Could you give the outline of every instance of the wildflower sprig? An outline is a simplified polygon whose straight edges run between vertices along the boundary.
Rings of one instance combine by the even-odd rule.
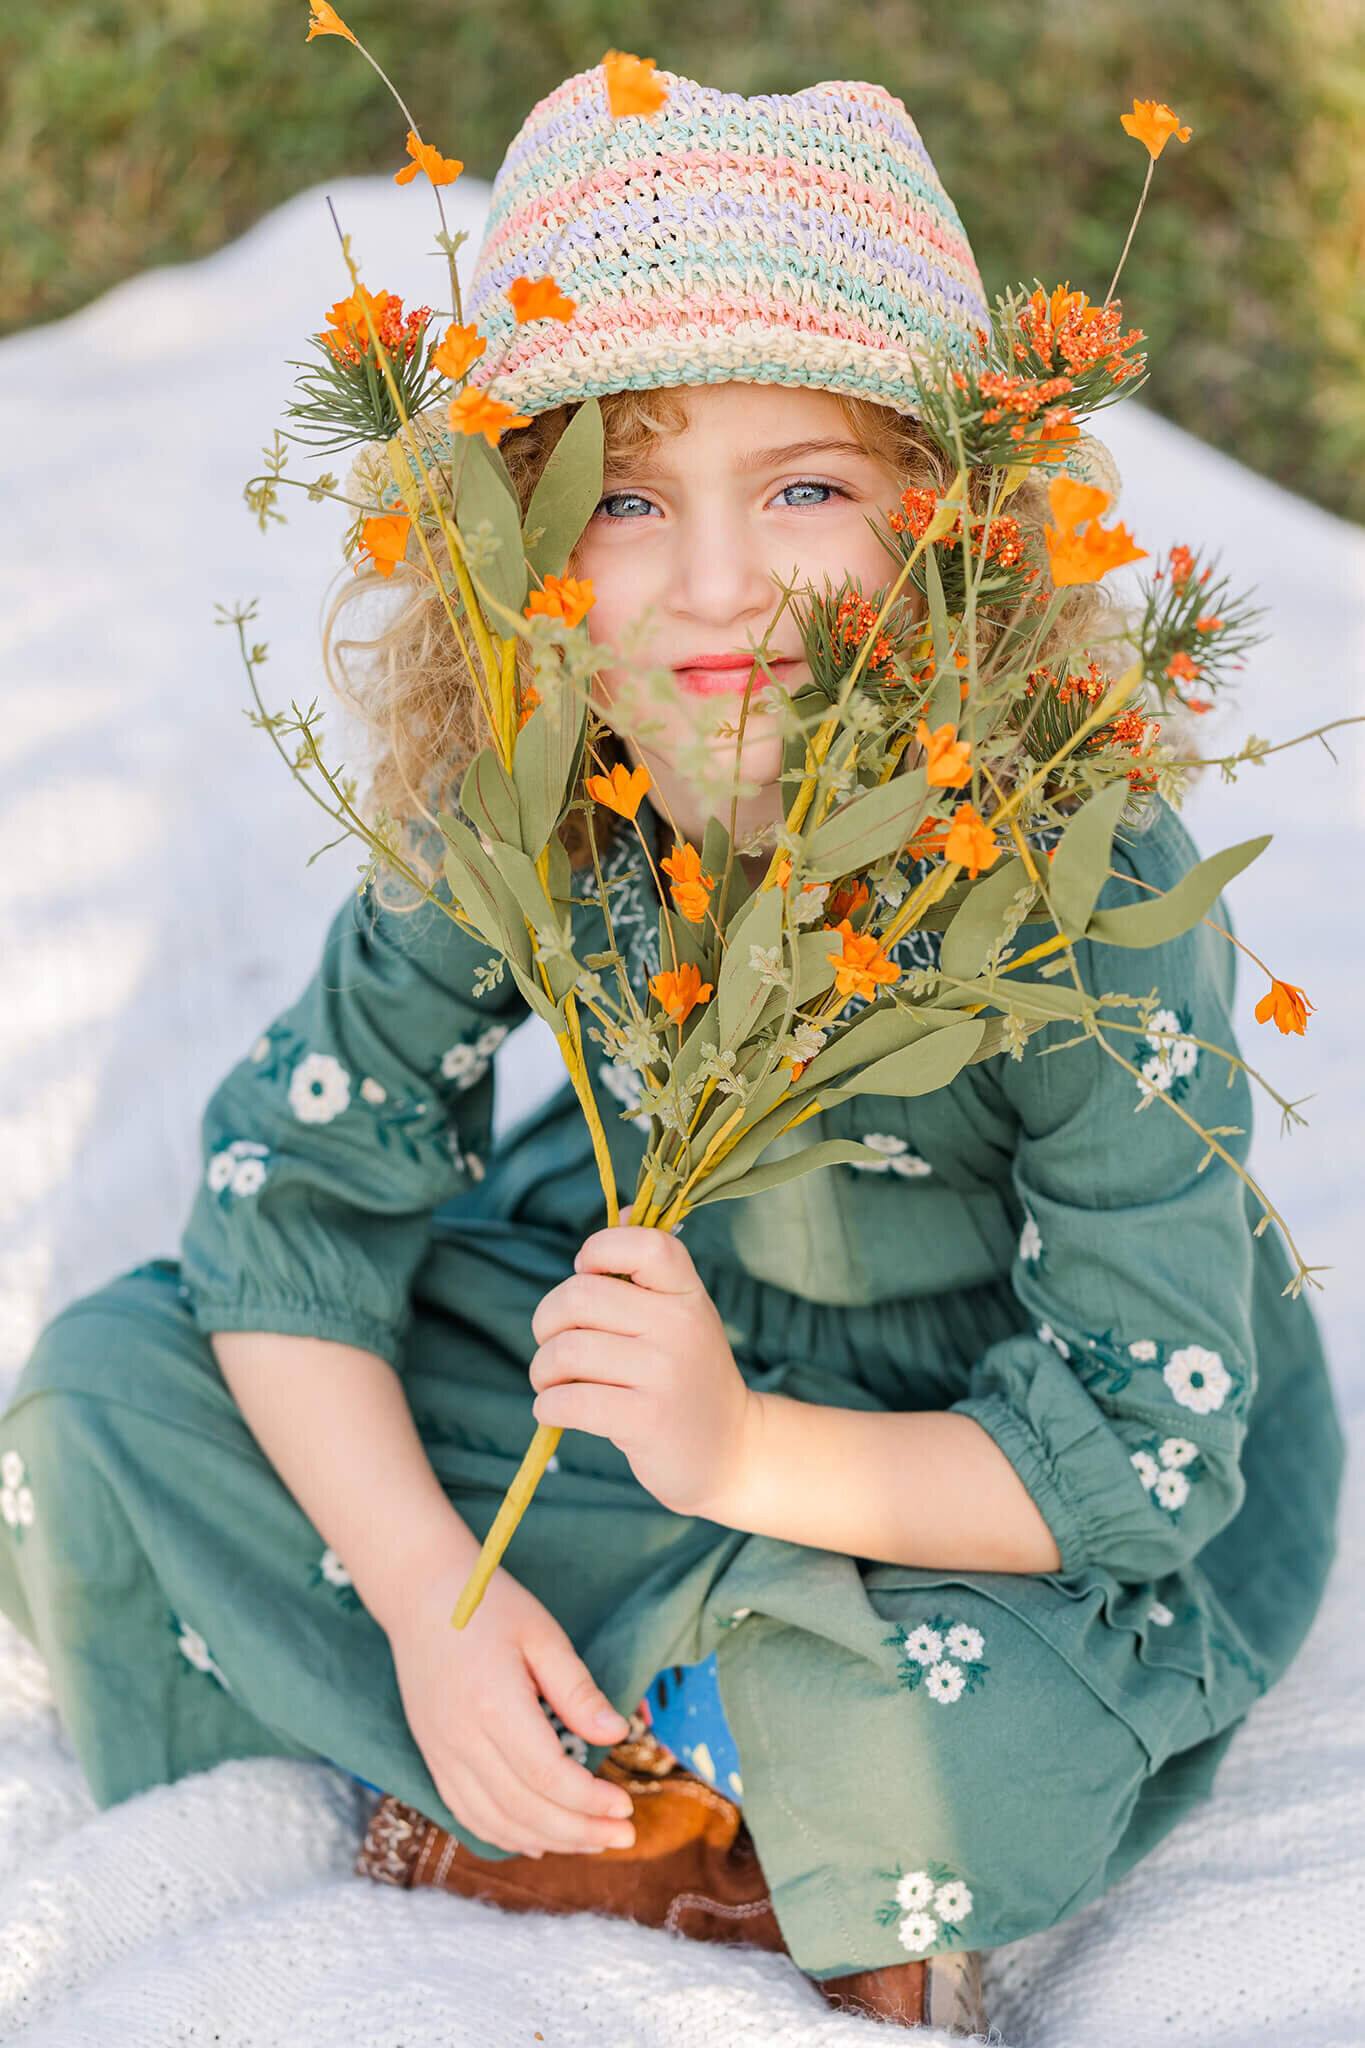
[[[373,295],[358,283],[351,294],[331,307],[326,328],[308,339],[319,360],[295,365],[301,372],[295,387],[301,395],[287,406],[287,415],[295,424],[290,437],[323,452],[378,439],[387,441],[405,421],[437,397],[441,376],[430,364],[437,345],[425,339],[433,316],[431,306],[421,306],[404,315],[402,299],[385,291]],[[381,346],[387,357],[387,371],[379,353]]]
[[[1183,545],[1176,545],[1153,571],[1137,633],[1146,672],[1164,708],[1172,698],[1199,715],[1208,711],[1229,667],[1245,665],[1239,660],[1265,636],[1252,630],[1252,622],[1265,616],[1265,608],[1253,606],[1246,595],[1232,597],[1227,577],[1211,582],[1214,564],[1201,567],[1202,555]]]

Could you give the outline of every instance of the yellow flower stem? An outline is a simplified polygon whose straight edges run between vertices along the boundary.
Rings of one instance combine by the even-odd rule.
[[[501,683],[501,699],[499,707],[503,722],[505,765],[510,765],[516,741],[517,721],[515,695],[517,641],[514,635],[501,641],[502,656],[500,677]]]
[[[520,1466],[499,1508],[472,1572],[459,1596],[451,1617],[451,1627],[461,1630],[476,1612],[484,1592],[529,1504],[562,1435],[562,1428],[540,1424],[537,1428]]]

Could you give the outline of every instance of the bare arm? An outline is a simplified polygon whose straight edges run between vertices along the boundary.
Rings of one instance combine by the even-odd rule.
[[[413,1583],[439,1557],[447,1567],[466,1553],[471,1568],[481,1545],[445,1494],[426,1455],[397,1372],[376,1354],[343,1343],[280,1332],[213,1332],[210,1342],[224,1379],[258,1443],[291,1494],[346,1567],[365,1606],[386,1632]]]

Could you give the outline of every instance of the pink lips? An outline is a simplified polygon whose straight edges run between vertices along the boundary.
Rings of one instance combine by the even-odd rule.
[[[716,656],[701,659],[693,665],[677,667],[675,671],[680,688],[687,693],[704,696],[723,694],[741,694],[756,664],[748,657]],[[776,676],[786,667],[794,665],[790,658],[770,659],[768,666]],[[765,687],[764,677],[759,670],[756,681],[757,687]]]

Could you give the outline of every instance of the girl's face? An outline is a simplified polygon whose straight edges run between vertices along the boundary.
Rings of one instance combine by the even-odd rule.
[[[572,574],[593,580],[596,601],[586,617],[592,639],[617,643],[645,608],[654,607],[653,641],[630,665],[603,671],[598,692],[607,709],[631,680],[635,665],[671,667],[684,702],[656,705],[639,692],[636,713],[651,728],[642,739],[625,735],[631,755],[644,762],[679,831],[699,844],[709,807],[679,774],[674,756],[703,729],[705,749],[729,765],[752,658],[730,668],[690,668],[696,658],[741,657],[762,643],[782,601],[781,581],[821,594],[849,574],[870,597],[892,581],[895,564],[866,521],[897,505],[900,485],[890,468],[857,446],[833,393],[735,381],[684,390],[688,426],[657,441],[647,455],[604,474],[604,492],[575,552]],[[738,801],[736,838],[781,818],[781,744],[777,719],[751,699],[738,771],[761,792]],[[771,678],[791,693],[810,677],[790,604],[771,631]],[[761,669],[754,678],[754,696],[767,686]]]

